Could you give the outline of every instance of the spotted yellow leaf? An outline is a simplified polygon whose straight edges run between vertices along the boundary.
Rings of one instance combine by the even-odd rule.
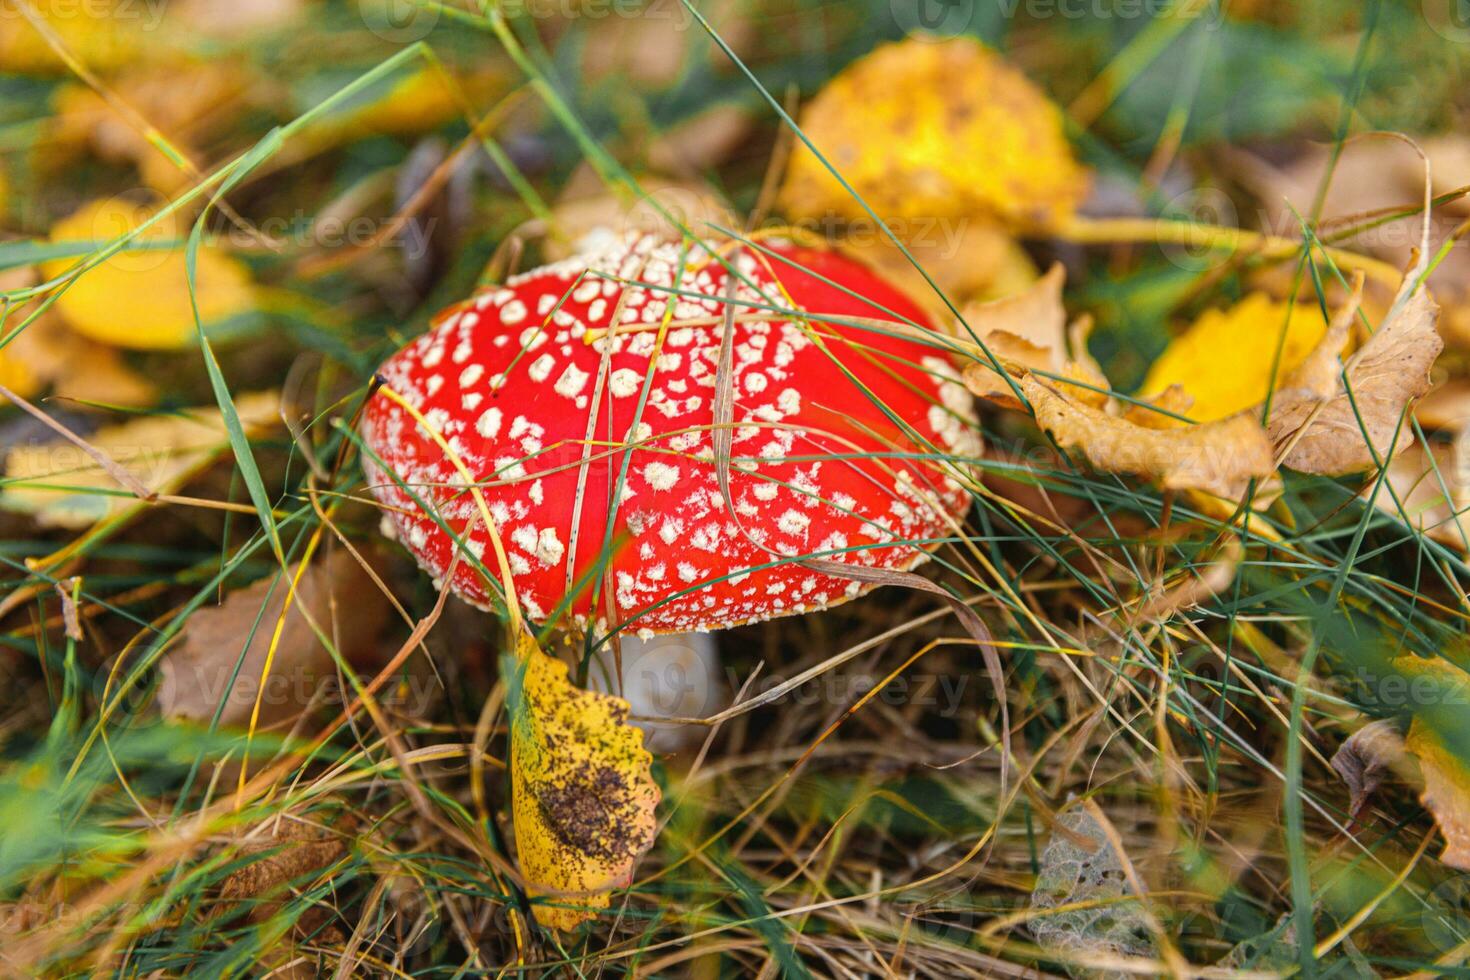
[[[189,230],[186,222],[172,213],[138,235],[141,241],[179,241],[179,247],[124,251],[83,272],[60,296],[55,305],[70,326],[81,335],[114,346],[142,349],[178,349],[192,344],[196,331],[183,243]],[[207,326],[254,309],[256,300],[248,268],[217,245],[205,243],[198,249],[195,282],[200,321]],[[151,215],[123,198],[93,200],[53,226],[50,237],[53,242],[105,244],[141,225]],[[76,265],[76,259],[61,259],[42,265],[47,277],[60,276]]]
[[[511,726],[511,766],[515,835],[521,870],[531,895],[543,899],[534,906],[537,921],[552,928],[571,929],[610,904],[610,890],[628,885],[636,861],[651,846],[655,833],[654,812],[661,795],[650,774],[651,757],[643,745],[643,733],[628,723],[629,705],[622,699],[573,687],[565,664],[543,653],[530,638],[522,638],[518,659],[504,658]]]
[[[970,37],[942,41],[913,38],[882,46],[842,71],[806,106],[798,121],[802,131],[859,195],[881,216],[894,221],[989,217],[1009,225],[1045,225],[1071,214],[1086,192],[1088,182],[1064,135],[1062,113],[1035,85],[998,55]],[[812,152],[798,143],[780,195],[781,207],[794,219],[842,217],[867,223],[867,213]]]
[[[1317,304],[1279,302],[1262,293],[1253,293],[1229,309],[1208,310],[1166,348],[1150,369],[1140,394],[1146,399],[1164,394],[1172,385],[1179,385],[1193,400],[1189,417],[1202,422],[1222,419],[1263,402],[1269,392],[1278,343],[1281,353],[1275,376],[1277,385],[1302,363],[1323,338],[1328,324]]]

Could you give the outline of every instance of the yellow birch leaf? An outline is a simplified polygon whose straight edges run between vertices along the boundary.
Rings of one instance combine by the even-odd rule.
[[[518,659],[503,658],[511,723],[511,767],[515,837],[520,865],[529,894],[546,899],[533,907],[537,921],[551,928],[569,930],[609,905],[611,890],[628,885],[636,862],[653,843],[659,791],[650,774],[651,756],[643,745],[643,733],[628,723],[629,705],[622,699],[573,687],[564,663],[541,652],[532,639],[521,638]]]
[[[82,529],[138,503],[136,498],[79,446],[60,438],[51,442],[12,445],[5,457],[6,488],[0,495],[0,507],[33,514],[39,525]],[[86,440],[151,492],[172,492],[230,446],[220,411],[211,406],[169,415],[148,416],[99,430]],[[248,434],[258,434],[279,420],[279,394],[271,392],[245,394],[236,399],[236,407]]]
[[[180,240],[179,248],[120,252],[82,274],[58,297],[55,306],[73,330],[108,345],[141,349],[180,349],[194,343],[195,326],[183,240],[189,232],[186,223],[175,214],[163,219],[138,236],[143,241]],[[195,281],[200,320],[206,325],[255,309],[255,297],[248,268],[217,245],[205,243],[198,250]],[[50,237],[52,242],[93,242],[99,247],[142,224],[150,216],[120,197],[93,201],[53,226]],[[46,277],[60,276],[76,264],[77,259],[63,259],[42,264]]]
[[[839,73],[803,110],[798,121],[802,131],[863,199],[885,219],[992,218],[1010,226],[1044,226],[1071,215],[1087,191],[1088,180],[1064,136],[1062,112],[1022,74],[973,38],[962,37],[940,42],[913,38],[881,46]],[[797,145],[780,196],[781,208],[794,219],[842,216],[864,223],[870,220],[861,206],[805,145]]]
[[[1153,364],[1139,393],[1146,399],[1163,394],[1173,385],[1180,385],[1193,400],[1189,416],[1200,422],[1219,420],[1263,402],[1269,391],[1277,345],[1281,343],[1281,355],[1276,377],[1278,383],[1303,362],[1323,338],[1328,325],[1317,304],[1279,302],[1262,293],[1253,293],[1230,309],[1205,311],[1184,333],[1176,337]]]

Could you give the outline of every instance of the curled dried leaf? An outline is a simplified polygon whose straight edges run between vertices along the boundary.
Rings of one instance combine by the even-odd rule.
[[[1216,557],[1202,568],[1195,567],[1186,571],[1181,580],[1145,603],[1140,610],[1144,619],[1164,619],[1181,609],[1204,603],[1234,583],[1243,549],[1239,538],[1230,537]]]
[[[293,564],[280,579],[272,574],[229,594],[222,604],[196,611],[184,625],[180,641],[162,661],[158,704],[164,717],[209,723],[218,713],[221,726],[244,726],[259,702],[258,726],[269,727],[296,717],[311,706],[335,676],[333,658],[312,627],[315,622],[349,663],[370,661],[391,609],[369,573],[344,549],[310,566],[298,579],[295,599],[287,611],[288,583],[298,572]],[[272,668],[262,690],[262,675],[269,656]]]
[[[529,894],[547,898],[533,907],[538,923],[565,931],[591,918],[610,901],[609,891],[629,883],[636,860],[654,843],[654,812],[661,795],[650,774],[651,756],[644,747],[642,733],[628,722],[630,707],[623,699],[574,687],[568,679],[566,665],[542,652],[530,638],[521,638],[518,659],[504,658],[511,726],[511,770],[517,851]]]
[[[1125,419],[1143,427],[1161,429],[1176,428],[1188,423],[1174,416],[1188,416],[1194,404],[1194,398],[1180,384],[1171,384],[1153,397],[1138,399],[1138,403],[1130,404],[1124,415]]]
[[[1425,287],[1416,288],[1412,274],[1386,319],[1339,373],[1333,370],[1337,351],[1331,347],[1347,329],[1340,315],[1318,348],[1283,384],[1268,419],[1268,431],[1285,467],[1320,475],[1338,476],[1369,469],[1412,442],[1412,432],[1403,422],[1408,403],[1430,390],[1429,372],[1443,345],[1435,327],[1439,309]]]
[[[1033,375],[1025,375],[1018,381],[1041,427],[1047,430],[1064,449],[1079,449],[1096,468],[1109,472],[1135,474],[1157,480],[1167,489],[1195,489],[1233,500],[1244,494],[1251,480],[1265,479],[1274,472],[1270,445],[1260,424],[1246,413],[1218,421],[1174,429],[1148,429],[1109,415],[1099,409],[1074,400]]]
[[[1396,722],[1391,719],[1381,719],[1363,726],[1346,739],[1330,760],[1332,767],[1348,786],[1350,794],[1349,812],[1355,819],[1359,817],[1386,776],[1402,757],[1405,749],[1403,737]]]
[[[1074,378],[1083,384],[1065,386],[1069,396],[1096,407],[1105,402],[1107,383],[1079,343],[1076,361],[1068,357],[1069,334],[1086,335],[1083,329],[1069,330],[1062,295],[1065,273],[1058,263],[1027,289],[996,301],[968,304],[962,312],[967,327],[1002,365]],[[1010,383],[991,367],[983,353],[965,367],[965,383],[972,393],[1006,407],[1020,408]],[[963,338],[967,334],[958,325],[954,331]]]
[[[1009,225],[1047,224],[1070,215],[1086,193],[1088,181],[1065,138],[1061,111],[1032,83],[995,53],[969,37],[940,41],[918,37],[882,46],[839,73],[800,114],[800,129],[858,194],[883,218],[988,217]],[[792,218],[839,216],[866,222],[867,212],[808,148],[797,146],[780,195],[781,208]]]

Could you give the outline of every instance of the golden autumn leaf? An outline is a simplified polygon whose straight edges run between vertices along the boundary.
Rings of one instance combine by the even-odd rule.
[[[1148,399],[1162,394],[1177,384],[1192,398],[1190,417],[1202,423],[1223,418],[1264,402],[1270,388],[1279,343],[1280,357],[1276,373],[1277,383],[1298,367],[1320,343],[1328,325],[1317,304],[1279,302],[1262,293],[1253,293],[1227,310],[1208,309],[1187,330],[1174,339],[1152,365],[1139,393]]]
[[[54,306],[77,333],[109,345],[142,349],[177,349],[189,346],[197,335],[183,241],[188,233],[188,224],[174,213],[139,234],[141,241],[180,241],[179,247],[125,251],[112,256],[71,282]],[[255,309],[255,294],[248,268],[219,246],[205,242],[198,250],[195,283],[200,320],[206,326]],[[106,244],[147,221],[149,214],[120,198],[94,200],[53,226],[50,237],[53,242]],[[58,277],[77,265],[75,258],[47,262],[41,267],[47,277]]]
[[[154,60],[174,53],[173,37],[163,27],[162,7],[131,3],[127,0],[98,0],[86,3],[71,3],[66,0],[32,0],[32,6],[45,30],[52,33],[66,51],[92,71],[108,73],[146,58]],[[8,73],[49,75],[66,73],[70,69],[37,27],[31,24],[12,0],[0,1],[0,71]]]
[[[1337,370],[1338,330],[1346,328],[1336,322],[1319,349],[1283,381],[1266,426],[1284,466],[1307,473],[1334,476],[1367,470],[1412,442],[1412,431],[1403,416],[1410,402],[1430,390],[1429,371],[1444,346],[1436,329],[1439,308],[1424,286],[1416,287],[1412,273],[1383,323],[1341,369]]]
[[[1087,191],[1088,180],[1065,138],[1061,111],[1020,72],[973,38],[962,37],[940,42],[915,37],[882,46],[836,75],[801,112],[798,122],[804,134],[862,198],[884,219],[989,218],[1011,226],[1045,225],[1070,216]],[[810,150],[798,143],[779,196],[780,207],[793,219],[841,217],[868,222],[864,209]]]
[[[1427,658],[1410,655],[1395,658],[1392,665],[1407,678],[1416,708],[1404,741],[1405,748],[1417,759],[1425,783],[1421,800],[1432,813],[1445,838],[1445,847],[1440,860],[1452,867],[1470,871],[1470,740],[1465,739],[1464,714],[1470,706],[1470,676],[1457,666],[1439,657]]]
[[[1038,377],[1026,373],[1018,383],[1034,411],[1038,425],[1049,432],[1062,448],[1080,450],[1094,467],[1108,472],[1134,474],[1157,480],[1164,488],[1200,490],[1230,500],[1242,496],[1252,479],[1263,480],[1274,472],[1270,445],[1260,424],[1247,413],[1208,423],[1177,428],[1150,429],[1110,415],[1100,409],[1069,398]]]
[[[52,442],[12,445],[5,457],[6,488],[0,495],[0,507],[32,514],[41,526],[81,528],[118,513],[138,502],[113,476],[80,447],[60,438]],[[99,430],[86,440],[149,491],[164,493],[173,491],[230,446],[220,411],[212,406],[168,415],[149,416]],[[273,392],[244,394],[236,399],[236,407],[247,433],[258,433],[279,421],[279,395]]]
[[[574,687],[569,680],[566,664],[543,653],[531,639],[522,637],[517,658],[503,657],[511,725],[511,769],[515,834],[520,866],[530,894],[547,899],[533,907],[538,922],[556,929],[571,929],[610,904],[610,890],[628,885],[636,861],[652,844],[655,833],[654,812],[661,795],[650,774],[651,759],[639,730],[628,723],[629,705],[619,698]]]
[[[109,406],[136,407],[151,403],[157,395],[154,386],[126,363],[117,349],[78,336],[67,329],[53,309],[34,317],[0,352],[0,383],[22,397],[29,398],[49,387],[52,396],[76,399]],[[0,274],[0,290],[14,290],[35,285],[40,279],[34,267],[20,267]],[[25,305],[12,312],[11,321],[17,323],[32,316],[32,309]]]

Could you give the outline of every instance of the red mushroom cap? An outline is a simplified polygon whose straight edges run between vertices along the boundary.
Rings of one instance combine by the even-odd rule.
[[[721,254],[737,271],[733,347],[734,421],[728,482],[733,516],[719,488],[712,436],[727,276],[725,264],[687,243],[632,233],[590,253],[530,271],[442,312],[427,333],[388,360],[380,376],[438,432],[477,481],[508,554],[516,593],[531,619],[548,617],[576,585],[570,613],[654,633],[714,629],[827,607],[864,591],[868,586],[805,568],[795,560],[807,556],[896,570],[918,565],[966,509],[967,496],[944,457],[972,458],[980,452],[970,398],[939,347],[911,337],[828,323],[823,317],[928,320],[918,307],[860,263],[828,250],[775,243],[757,249],[729,242]],[[368,481],[385,508],[385,531],[403,541],[441,587],[455,543],[398,482],[437,512],[493,574],[497,566],[479,510],[451,459],[404,408],[378,393],[367,405],[362,430],[366,445],[399,479],[367,460]],[[493,595],[483,573],[462,557],[450,585],[465,599],[484,608]],[[595,574],[606,548],[610,575]],[[769,308],[810,314],[786,320]]]

